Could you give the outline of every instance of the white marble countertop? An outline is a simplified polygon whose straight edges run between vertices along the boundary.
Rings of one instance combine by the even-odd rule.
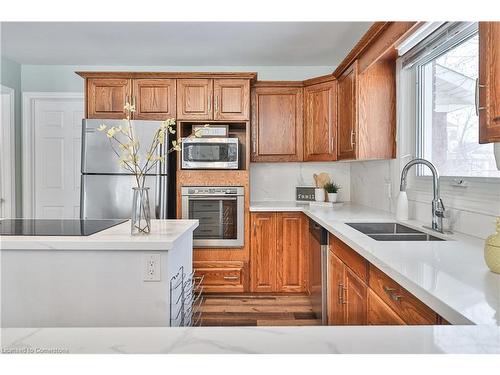
[[[448,241],[411,242],[407,241],[377,241],[345,224],[349,222],[396,222],[395,217],[390,213],[358,205],[347,204],[337,208],[312,207],[294,202],[251,202],[249,211],[300,211],[320,224],[351,247],[370,262],[395,280],[452,324],[477,324],[500,325],[500,275],[490,272],[483,259],[483,240],[469,236],[458,234],[444,236]],[[430,231],[422,228],[423,223],[412,221],[406,221],[401,223],[429,233]]]
[[[311,327],[208,327],[186,328],[149,327],[105,328],[4,328],[1,332],[1,353],[41,353],[45,352],[60,353],[128,353],[132,354],[163,353],[190,353],[194,354],[225,353],[339,353],[411,353],[420,354],[447,353],[454,354],[477,353],[500,353],[500,327],[484,326],[315,326]]]
[[[122,251],[131,250],[142,250],[163,251],[172,249],[178,240],[186,234],[192,233],[198,225],[198,220],[151,220],[152,229],[150,235],[142,235],[132,236],[130,233],[130,220],[97,233],[87,236],[0,236],[0,251],[17,250],[118,250]]]

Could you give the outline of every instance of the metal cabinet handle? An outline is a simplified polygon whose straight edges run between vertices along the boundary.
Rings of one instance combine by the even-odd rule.
[[[132,106],[135,107],[136,103],[136,98],[135,94],[132,98]]]
[[[345,294],[343,297],[342,305],[343,304],[348,304],[348,298],[347,298],[348,296],[347,295],[348,291],[347,287],[344,287],[343,290]]]
[[[253,223],[254,235],[256,235],[256,230],[257,226],[256,222]]]
[[[354,130],[355,129],[351,130],[351,146],[354,147],[356,142],[355,139],[355,135],[356,135]]]
[[[479,116],[479,111],[483,110],[486,108],[484,107],[480,107],[479,98],[479,89],[485,87],[485,85],[480,85],[479,82],[479,78],[476,78],[475,91],[475,104],[476,116]]]
[[[339,304],[343,304],[343,285],[344,284],[340,283],[338,285],[338,300]]]
[[[224,280],[238,280],[239,278],[239,276],[224,276],[224,278],[223,276]]]
[[[212,111],[211,110],[211,99],[212,99],[210,95],[208,95],[207,104],[208,112]]]
[[[391,299],[395,301],[400,301],[402,298],[402,296],[395,293],[393,293],[397,290],[395,288],[391,288],[386,286],[383,286],[384,291],[388,294]]]
[[[214,108],[216,109],[214,109],[217,114],[218,112],[218,95],[215,95],[215,101]]]
[[[126,112],[125,107],[128,102],[129,104],[129,95],[125,95],[125,102],[123,106],[123,113],[124,113]]]
[[[334,137],[330,138],[330,152],[333,152],[334,148],[334,138],[332,138]]]
[[[254,153],[255,155],[256,151],[256,140],[254,139],[252,143],[252,153]]]

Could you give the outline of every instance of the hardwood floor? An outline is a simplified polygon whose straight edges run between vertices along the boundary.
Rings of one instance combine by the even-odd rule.
[[[309,297],[304,295],[296,295],[242,294],[206,294],[201,309],[201,326],[292,326],[319,325],[320,323],[314,316],[310,302]]]

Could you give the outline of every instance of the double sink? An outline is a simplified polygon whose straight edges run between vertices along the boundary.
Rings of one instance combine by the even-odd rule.
[[[420,231],[397,223],[347,223],[345,224],[378,241],[446,241],[443,239]]]

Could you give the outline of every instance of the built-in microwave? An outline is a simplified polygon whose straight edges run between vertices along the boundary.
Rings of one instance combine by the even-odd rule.
[[[182,152],[182,160],[181,167],[184,169],[239,169],[239,142],[238,138],[203,138],[193,137],[183,139],[181,144]]]

